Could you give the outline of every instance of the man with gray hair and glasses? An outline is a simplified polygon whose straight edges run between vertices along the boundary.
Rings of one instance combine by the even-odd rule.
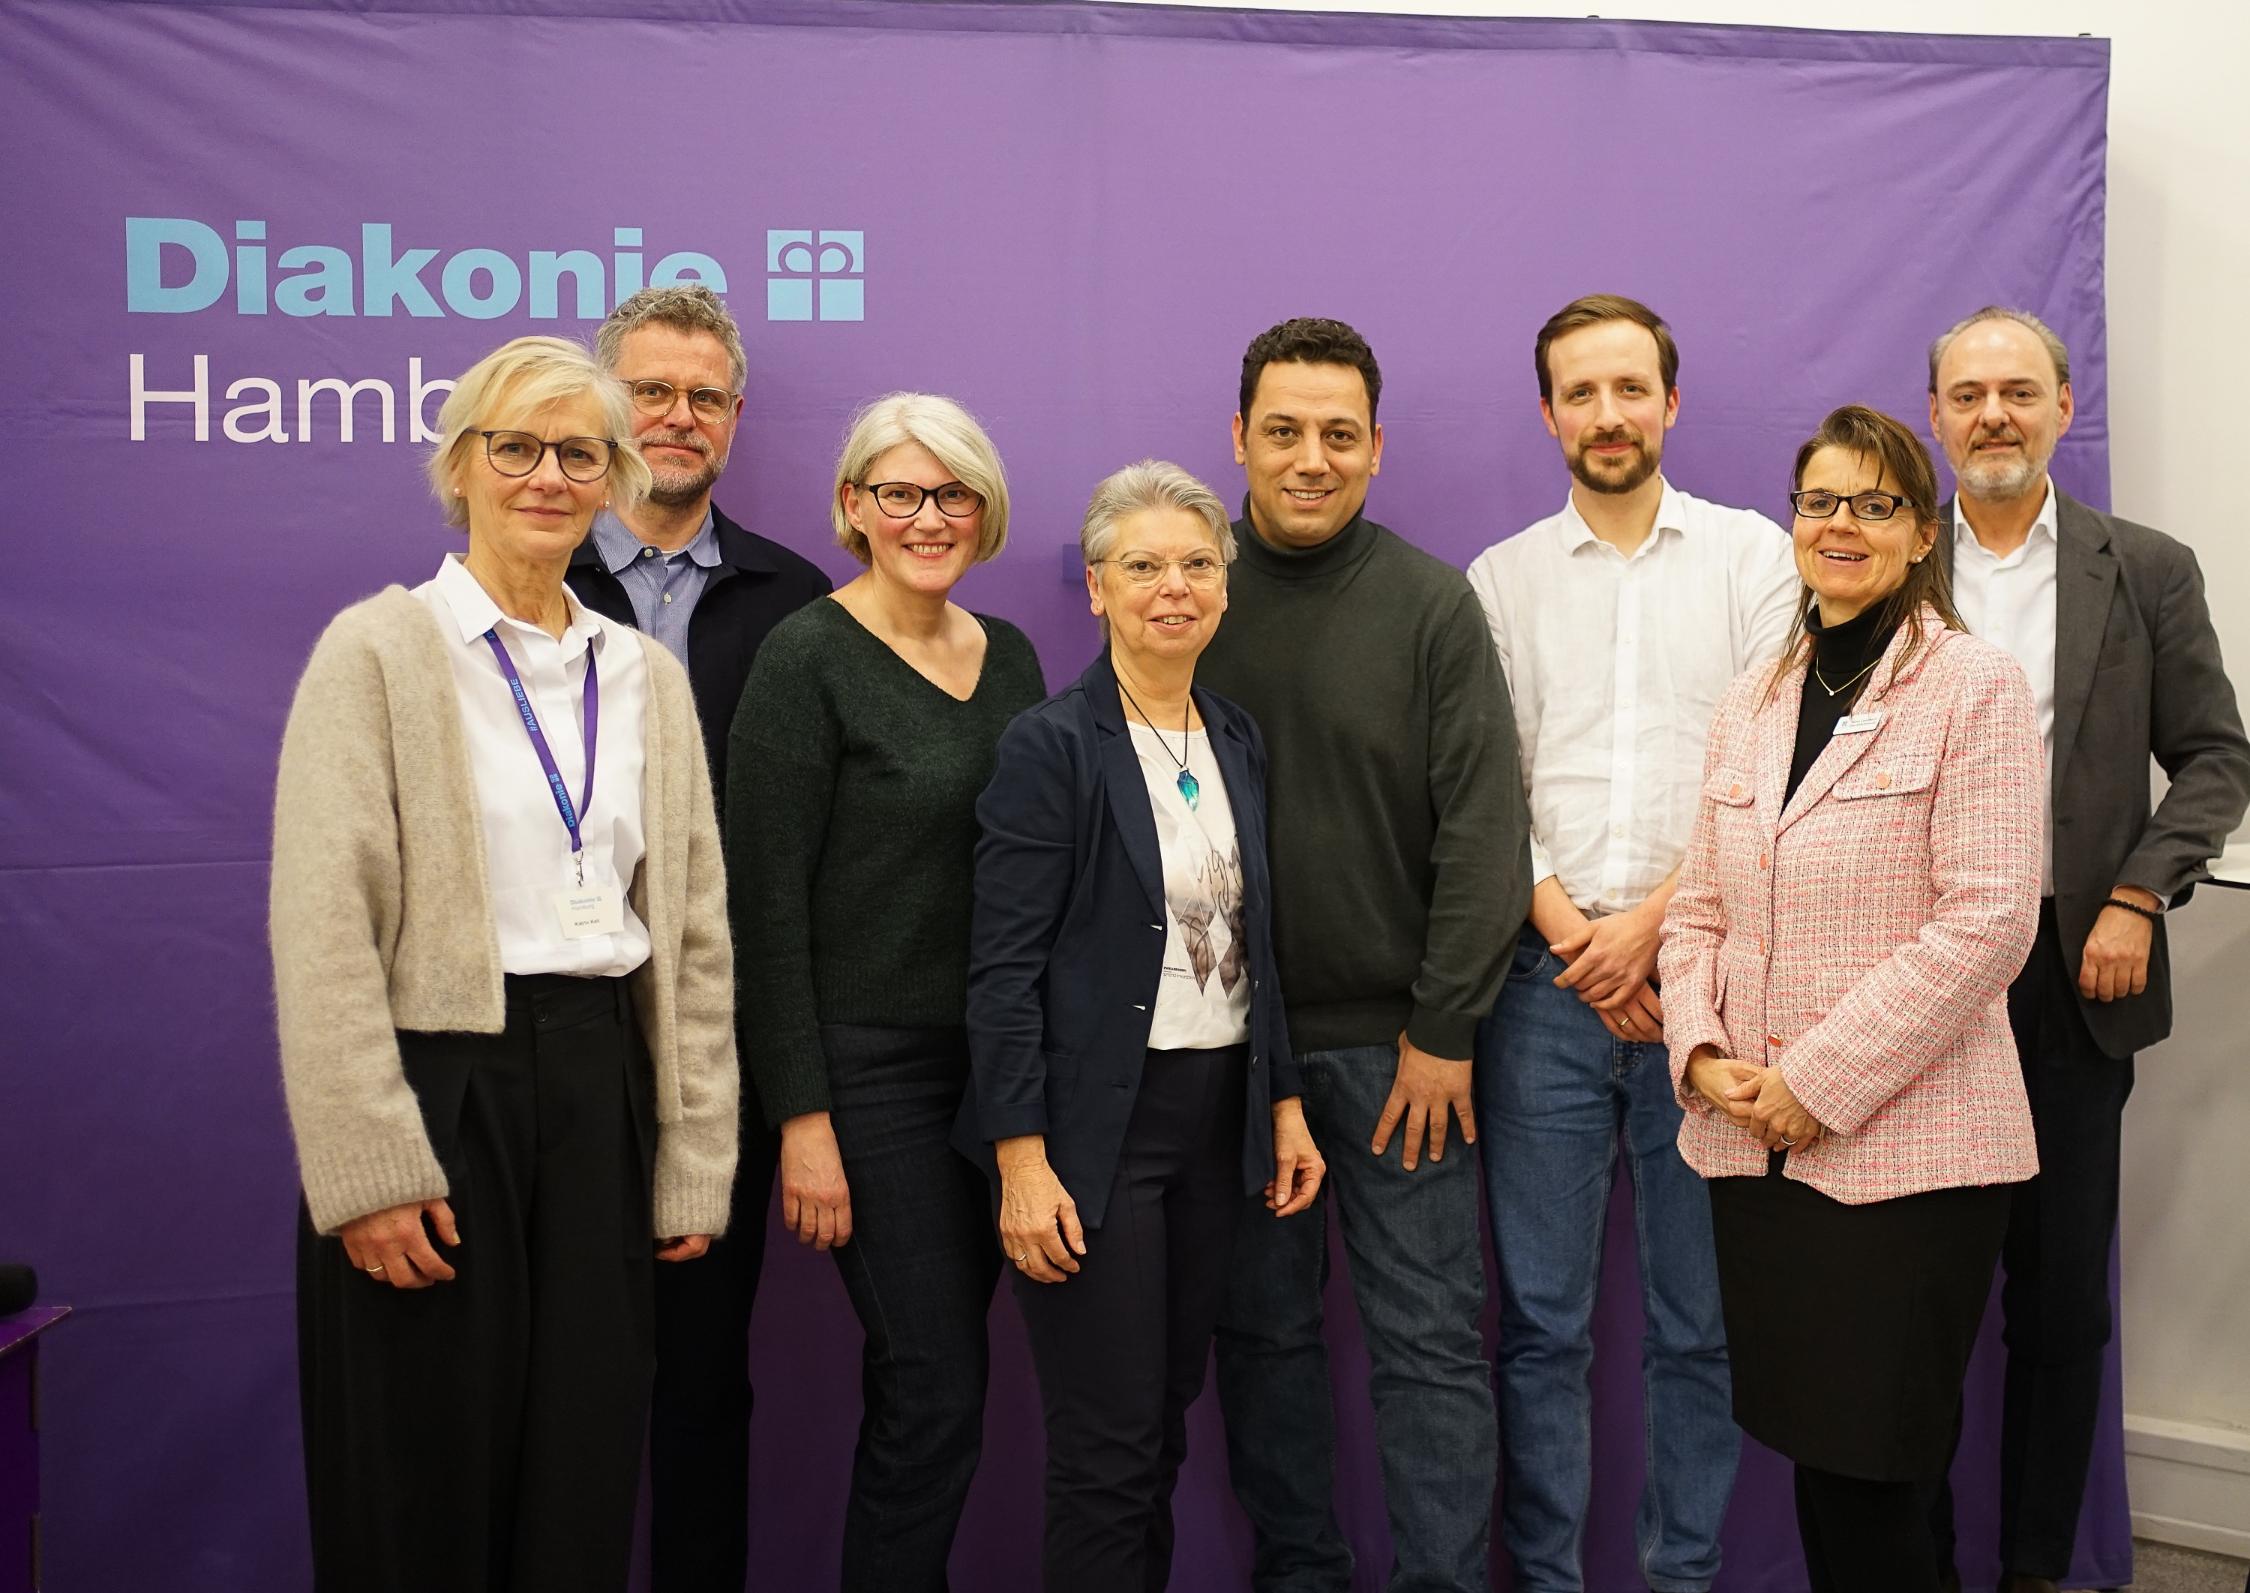
[[[725,802],[727,734],[758,648],[778,620],[832,589],[830,580],[812,562],[741,526],[714,506],[711,491],[726,466],[742,412],[746,360],[737,324],[710,287],[693,283],[644,289],[620,303],[596,335],[597,360],[625,382],[632,396],[636,437],[654,480],[650,494],[628,515],[604,509],[567,569],[567,585],[589,609],[649,633],[687,665],[718,801]],[[652,1558],[656,1593],[741,1592],[747,1576],[748,1425],[752,1406],[746,1338],[762,1260],[777,1147],[744,1066],[739,1159],[727,1232],[697,1261],[660,1269],[656,1298],[657,1364],[651,1416]]]
[[[2133,1081],[2133,1054],[2168,1035],[2172,1021],[2165,916],[2186,901],[2250,803],[2250,751],[2192,551],[2167,535],[2082,505],[2054,485],[2046,467],[2074,415],[2067,349],[2034,314],[1990,305],[1935,340],[1929,354],[1930,424],[1959,481],[1949,533],[1937,541],[1965,625],[2013,653],[2028,674],[2048,763],[2049,817],[2039,931],[2029,959],[2009,991],[2010,1014],[2035,1127],[2040,1174],[2016,1188],[2003,1254],[2003,1307],[2008,1360],[2003,1404],[2000,1495],[2003,1590],[2045,1593],[2067,1576],[2093,1444],[2111,1319],[2107,1276],[2118,1203],[2121,1112]],[[1935,1506],[1939,1550],[1952,1547],[1952,1503],[1946,1491]],[[2165,796],[2150,810],[2150,759],[2170,778]]]

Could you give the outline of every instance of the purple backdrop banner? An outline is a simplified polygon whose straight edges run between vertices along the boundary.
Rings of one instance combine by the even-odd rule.
[[[1226,433],[1243,344],[1285,315],[1333,314],[1365,330],[1385,365],[1386,468],[1370,501],[1376,516],[1455,564],[1560,505],[1567,481],[1536,413],[1530,341],[1548,312],[1587,290],[1636,294],[1670,318],[1685,354],[1667,474],[1697,494],[1780,513],[1794,443],[1843,400],[1920,415],[1927,339],[1987,300],[2036,307],[2074,347],[2078,417],[2055,466],[2070,491],[2106,503],[2103,264],[2106,44],[1608,23],[1385,19],[1075,6],[687,0],[204,6],[0,1],[0,98],[13,244],[0,258],[8,369],[0,414],[24,464],[5,515],[14,576],[0,591],[0,938],[17,948],[0,999],[0,1259],[28,1258],[77,1313],[49,1346],[47,1573],[60,1592],[287,1589],[306,1582],[290,1294],[291,1162],[274,1057],[263,913],[274,750],[295,671],[330,613],[385,582],[423,580],[451,544],[417,476],[443,378],[511,334],[586,335],[621,295],[650,280],[723,283],[750,348],[747,420],[719,496],[735,516],[844,572],[824,519],[831,460],[850,409],[895,386],[949,391],[984,417],[1008,462],[1018,503],[1012,547],[964,595],[1023,624],[1059,683],[1092,652],[1072,533],[1091,483],[1131,458],[1168,455],[1238,494]],[[828,1262],[777,1241],[757,1330],[756,1553],[774,1589],[832,1584],[856,1391],[857,1334]],[[1028,1361],[1003,1293],[986,1461],[954,1564],[963,1588],[1033,1586],[1040,1444]],[[1589,1588],[1629,1589],[1641,1454],[1632,1227],[1613,1220],[1602,1319]],[[1207,1399],[1180,1494],[1180,1589],[1245,1586],[1249,1553]],[[1388,1559],[1362,1356],[1341,1279],[1332,1300],[1346,1453],[1343,1509],[1372,1589]],[[1729,1526],[1726,1589],[1802,1589],[1784,1464],[1749,1454]],[[2077,1576],[2110,1585],[2130,1576],[2114,1380]],[[1961,1500],[1970,1582],[1991,1579],[1992,1344],[1973,1384]]]

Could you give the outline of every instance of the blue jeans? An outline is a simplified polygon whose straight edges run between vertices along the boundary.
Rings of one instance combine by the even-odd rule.
[[[1720,1567],[1718,1541],[1739,1453],[1706,1187],[1676,1147],[1682,1111],[1674,1098],[1664,1046],[1617,1041],[1576,994],[1551,983],[1563,968],[1538,932],[1526,927],[1495,1009],[1477,1036],[1477,1114],[1501,1289],[1498,1377],[1505,1460],[1501,1529],[1521,1593],[1577,1593],[1583,1586],[1580,1551],[1591,1486],[1591,1323],[1620,1138],[1632,1182],[1646,1330],[1642,1350],[1646,1479],[1636,1518],[1637,1561],[1655,1593],[1701,1593]]]
[[[1302,1054],[1305,1116],[1326,1157],[1371,1367],[1371,1390],[1393,1551],[1389,1593],[1463,1593],[1488,1587],[1489,1527],[1497,1457],[1495,1414],[1479,1329],[1484,1293],[1474,1154],[1452,1132],[1444,1160],[1402,1169],[1403,1127],[1379,1159],[1366,1150],[1398,1066],[1395,1044]],[[1327,1261],[1326,1198],[1304,1213],[1281,1221],[1253,1203],[1237,1240],[1234,1273],[1216,1336],[1218,1389],[1226,1424],[1232,1486],[1256,1532],[1256,1593],[1341,1593],[1350,1586],[1353,1561],[1333,1509],[1335,1421],[1322,1328]]]

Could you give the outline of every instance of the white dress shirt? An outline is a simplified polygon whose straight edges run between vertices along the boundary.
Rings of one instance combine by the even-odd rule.
[[[1697,808],[1705,741],[1716,706],[1734,676],[1779,652],[1800,586],[1788,534],[1762,513],[1705,502],[1665,484],[1652,531],[1629,558],[1596,537],[1573,504],[1487,550],[1471,564],[1467,576],[1485,610],[1510,688],[1531,815],[1534,882],[1553,875],[1580,909],[1596,915],[1633,908],[1665,880],[1683,857]]]
[[[2047,769],[2053,768],[2057,604],[2056,583],[2058,547],[2056,498],[2050,480],[2040,509],[2023,543],[2004,559],[1991,553],[1975,537],[1965,499],[1955,497],[1953,595],[1957,612],[1970,633],[2002,647],[2020,662],[2030,683]],[[2053,895],[2052,780],[2047,785],[2047,832],[2043,842],[2042,893]]]
[[[554,901],[557,893],[578,883],[567,830],[506,678],[484,635],[495,628],[513,660],[574,804],[585,789],[586,752],[582,707],[589,654],[599,660],[598,754],[592,798],[581,817],[585,885],[627,892],[645,850],[641,814],[648,674],[638,638],[565,595],[570,619],[559,641],[535,625],[508,618],[457,557],[447,556],[436,577],[413,590],[431,609],[447,642],[478,804],[502,971],[621,977],[650,956],[649,932],[625,900],[620,931],[567,939]]]

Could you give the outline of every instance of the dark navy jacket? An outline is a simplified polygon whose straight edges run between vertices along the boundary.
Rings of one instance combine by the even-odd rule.
[[[1047,1157],[1089,1227],[1100,1225],[1140,1081],[1167,938],[1161,858],[1148,787],[1120,706],[1116,677],[1105,649],[1075,685],[1013,719],[999,745],[995,773],[980,798],[967,1019],[973,1076],[953,1136],[958,1149],[992,1170],[991,1141],[1027,1133],[1043,1133]],[[1243,875],[1244,928],[1251,979],[1245,1133],[1241,1159],[1244,1193],[1256,1192],[1274,1175],[1271,1103],[1302,1093],[1299,1072],[1289,1046],[1273,952],[1265,802],[1266,755],[1254,720],[1228,700],[1199,688],[1193,692],[1234,813]]]

